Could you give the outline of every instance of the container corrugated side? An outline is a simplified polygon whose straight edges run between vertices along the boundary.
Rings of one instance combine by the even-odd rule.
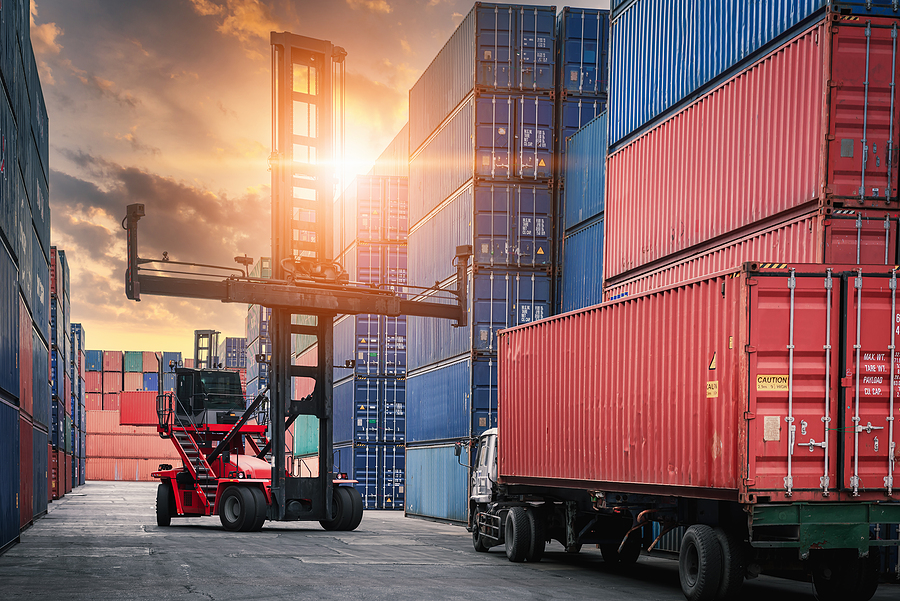
[[[122,372],[115,372],[108,371],[103,372],[102,383],[102,390],[104,394],[120,392],[123,391],[123,376]]]
[[[50,363],[49,350],[35,328],[32,333],[32,376],[33,414],[34,424],[46,427],[50,426],[51,408]]]
[[[20,246],[18,230],[20,200],[18,196],[18,176],[12,173],[0,179],[0,237],[5,239],[13,256],[17,259],[20,257]],[[8,103],[5,94],[0,94],[0,161],[4,165],[15,165],[17,153],[16,149],[17,131],[11,108]]]
[[[557,41],[559,56],[557,65],[559,72],[557,89],[568,94],[589,95],[607,94],[608,74],[609,24],[610,12],[606,10],[564,7],[557,17],[558,28]]]
[[[181,462],[164,456],[159,458],[144,458],[140,459],[130,458],[87,458],[85,462],[85,480],[116,481],[130,481],[153,482],[158,481],[150,475],[151,473],[159,470],[159,464],[166,464],[171,465],[178,470]]]
[[[346,249],[355,241],[368,242],[392,242],[405,241],[408,227],[408,178],[358,175],[335,202],[334,211],[334,235],[335,257]]]
[[[124,358],[124,372],[143,372],[143,353],[140,351],[125,351]]]
[[[157,373],[159,369],[159,363],[156,358],[156,352],[144,351],[142,353],[142,371],[145,373]]]
[[[704,2],[672,2],[664,0],[639,0],[614,13],[610,26],[610,145],[616,143],[730,70],[753,57],[786,32],[790,32],[826,5],[825,0],[782,0],[770,2],[733,2],[729,0],[708,0]]]
[[[335,465],[339,472],[347,474],[349,478],[359,481],[353,486],[361,493],[365,509],[403,509],[405,452],[403,445],[355,443],[334,446]]]
[[[409,142],[409,124],[407,122],[379,156],[376,160],[369,175],[391,177],[408,177],[409,173],[409,157],[410,153]]]
[[[90,459],[101,458],[130,458],[135,459],[147,457],[156,457],[174,459],[179,457],[178,453],[171,441],[160,438],[158,434],[137,435],[123,434],[105,434],[93,433],[86,435],[86,457]]]
[[[32,294],[32,317],[37,331],[41,336],[42,340],[48,345],[52,342],[50,336],[50,311],[49,302],[50,298],[49,277],[49,262],[39,243],[36,230],[32,227],[32,275],[33,279]]]
[[[0,552],[18,540],[20,528],[19,501],[20,484],[19,457],[20,450],[19,435],[19,411],[4,398],[0,398],[0,457],[4,458],[0,463],[0,521]]]
[[[123,425],[146,426],[155,427],[159,421],[156,404],[157,391],[134,392],[125,391],[120,395],[120,423]]]
[[[106,410],[87,410],[86,415],[86,434],[106,434],[129,435],[158,435],[156,427],[123,425],[120,422],[120,414],[118,410],[104,411]]]
[[[468,518],[468,470],[465,466],[469,461],[465,448],[461,457],[456,457],[453,444],[416,447],[406,447],[406,469],[405,514],[409,516],[425,517],[453,522],[466,523]]]
[[[561,313],[590,306],[602,302],[603,298],[602,258],[604,245],[604,223],[602,216],[565,236],[563,249]]]
[[[18,499],[19,513],[19,527],[23,528],[32,522],[34,515],[34,501],[33,497],[34,491],[34,476],[33,461],[34,457],[33,446],[33,424],[23,416],[19,418],[19,442],[18,465],[20,474],[19,479],[20,486]]]
[[[609,157],[607,163],[606,193],[607,251],[604,256],[604,275],[609,280],[673,254],[819,199],[821,175],[824,108],[822,62],[826,55],[823,45],[815,43],[821,28],[816,28],[792,41],[762,61]],[[664,208],[657,195],[648,192],[646,182],[655,180],[657,188],[666,190]],[[748,111],[758,116],[750,118]]]
[[[747,265],[742,271],[684,284],[560,316],[503,332],[500,345],[499,418],[499,473],[502,481],[554,484],[600,490],[650,492],[753,503],[764,497],[772,502],[858,502],[884,499],[890,464],[873,438],[884,438],[886,430],[826,429],[825,415],[842,424],[857,418],[878,428],[900,415],[900,405],[888,415],[889,388],[867,380],[858,388],[859,403],[845,403],[839,376],[890,373],[886,353],[894,327],[890,270],[875,266],[841,273],[837,266],[791,265],[769,268]],[[796,441],[778,428],[787,416],[807,423],[807,434]],[[858,276],[860,287],[847,294],[832,293],[834,285]],[[866,315],[857,336],[856,319],[842,320],[842,315]],[[799,448],[809,440],[826,441],[826,447]],[[860,477],[858,496],[854,496],[852,476]],[[792,372],[790,357],[804,358]],[[827,491],[822,489],[822,477],[828,477]]]
[[[123,391],[127,391],[131,392],[138,391],[143,391],[144,374],[139,372],[125,372],[123,380]]]
[[[43,516],[47,511],[48,505],[49,460],[48,453],[48,433],[36,427],[32,434],[33,456],[32,466],[33,470],[33,517]]]
[[[98,372],[103,371],[103,351],[99,350],[86,350],[86,371],[91,372],[91,371]]]
[[[605,112],[570,137],[567,142],[564,177],[564,229],[567,231],[596,216],[604,211],[604,205],[607,140],[607,118]]]
[[[1,241],[0,243],[0,389],[13,397],[19,396],[20,390],[20,379],[18,358],[20,342],[20,300],[17,283],[18,279],[18,271],[13,259]]]

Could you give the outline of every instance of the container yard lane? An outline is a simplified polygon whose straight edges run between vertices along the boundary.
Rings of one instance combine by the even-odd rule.
[[[645,555],[629,570],[623,572],[604,564],[599,551],[587,548],[577,555],[567,554],[554,542],[540,563],[510,564],[500,546],[485,554],[473,552],[470,534],[458,526],[408,518],[395,511],[368,511],[357,532],[327,532],[312,524],[291,522],[267,523],[260,533],[225,532],[216,518],[182,519],[164,529],[156,527],[154,509],[156,487],[153,483],[91,482],[52,504],[48,515],[22,534],[22,542],[0,557],[2,599],[197,599],[234,600],[263,599],[388,599],[392,601],[510,599],[683,600],[675,561]],[[810,583],[761,577],[746,584],[740,598],[801,601],[814,599]],[[900,599],[900,587],[882,584],[875,599]]]

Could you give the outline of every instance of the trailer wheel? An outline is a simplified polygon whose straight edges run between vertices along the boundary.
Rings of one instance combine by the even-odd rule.
[[[715,599],[720,583],[722,571],[722,562],[720,546],[715,533],[711,527],[704,525],[691,525],[685,533],[679,557],[679,577],[683,593],[689,601],[703,601]]]
[[[175,500],[172,485],[168,482],[160,482],[157,492],[156,507],[157,526],[162,527],[166,527],[170,526],[172,517],[176,512]]]
[[[722,569],[720,582],[716,599],[730,599],[736,596],[743,584],[746,567],[746,561],[744,552],[743,541],[732,533],[726,531],[720,527],[713,529],[720,545],[722,560]]]
[[[226,487],[222,494],[219,504],[220,521],[225,529],[231,531],[240,531],[245,532],[250,530],[256,521],[256,503],[253,495],[247,486],[233,486]]]
[[[868,601],[875,594],[878,584],[878,565],[879,557],[877,549],[870,549],[869,558],[859,559],[855,550],[835,550],[821,556],[814,564],[812,575],[813,584],[816,597],[819,601]]]
[[[537,562],[541,561],[546,545],[544,525],[542,518],[535,509],[529,508],[526,512],[529,524],[529,532],[530,544],[526,555],[525,560],[529,562]]]
[[[250,490],[254,498],[256,511],[255,514],[255,519],[251,528],[250,531],[260,531],[267,517],[268,506],[265,493],[259,488],[251,487]]]
[[[520,562],[524,561],[531,545],[529,521],[524,508],[520,507],[513,507],[508,512],[505,527],[505,542],[506,554],[510,562]]]
[[[352,501],[345,487],[334,486],[332,496],[332,520],[320,520],[320,523],[325,530],[330,531],[339,531],[346,530],[352,519]]]
[[[346,530],[351,531],[355,530],[361,522],[363,517],[364,506],[361,494],[355,487],[345,487],[345,489],[348,493],[351,500],[351,518]]]

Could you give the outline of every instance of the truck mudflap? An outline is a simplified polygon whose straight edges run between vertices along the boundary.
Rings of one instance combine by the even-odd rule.
[[[794,503],[790,504],[750,505],[750,545],[756,548],[797,548],[800,559],[807,559],[811,550],[828,549],[856,549],[861,557],[867,556],[870,547],[883,546],[897,546],[897,540],[870,540],[870,524],[900,524],[900,503]]]

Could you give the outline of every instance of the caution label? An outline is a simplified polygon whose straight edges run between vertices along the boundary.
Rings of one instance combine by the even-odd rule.
[[[543,255],[545,254],[542,248],[543,247],[539,247],[537,253],[535,254],[539,255]]]
[[[542,159],[540,159],[538,165],[541,167],[545,167],[546,165],[544,160]]]
[[[710,370],[715,370],[717,362],[716,361],[717,354],[714,352],[708,368]]]
[[[757,375],[757,391],[788,391],[789,387],[788,383],[789,379],[787,375]]]
[[[719,381],[708,381],[706,387],[706,398],[718,398],[719,394]]]

